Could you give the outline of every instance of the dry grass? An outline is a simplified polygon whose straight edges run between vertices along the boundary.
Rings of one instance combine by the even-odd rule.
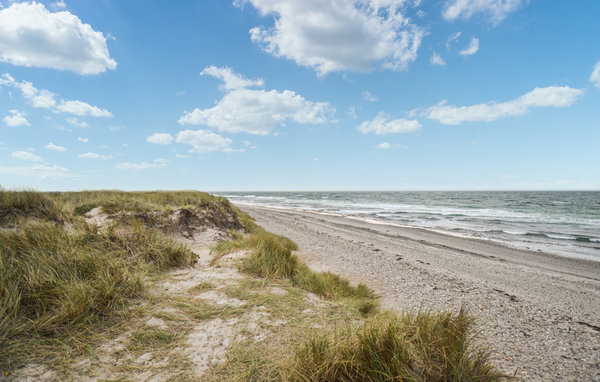
[[[330,272],[318,273],[313,271],[295,255],[291,252],[297,249],[297,245],[289,239],[268,232],[260,228],[253,228],[253,232],[245,236],[238,233],[233,235],[231,240],[221,242],[213,248],[215,255],[213,263],[226,254],[241,249],[251,249],[251,254],[240,263],[240,270],[248,274],[264,278],[275,279],[279,278],[288,279],[294,284],[325,299],[336,300],[344,300],[351,306],[357,309],[364,314],[370,314],[376,311],[378,306],[377,297],[373,291],[363,284],[354,287],[346,280]]]
[[[501,373],[490,363],[488,351],[476,342],[476,333],[473,328],[473,320],[463,309],[458,314],[423,312],[399,315],[381,315],[366,321],[361,327],[351,326],[330,334],[313,336],[300,348],[285,380],[306,382],[313,381],[486,381],[506,380],[506,376]]]

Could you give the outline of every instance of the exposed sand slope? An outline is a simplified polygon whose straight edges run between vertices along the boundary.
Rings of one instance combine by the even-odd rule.
[[[366,282],[382,294],[384,306],[399,310],[415,308],[458,310],[462,304],[478,317],[489,343],[496,348],[496,361],[507,372],[528,381],[569,380],[600,381],[600,262],[589,262],[562,258],[540,253],[510,249],[487,242],[447,236],[422,230],[368,223],[341,217],[304,212],[239,205],[241,209],[247,212],[264,228],[274,233],[289,237],[299,245],[300,255],[314,270],[329,270],[356,281]]]

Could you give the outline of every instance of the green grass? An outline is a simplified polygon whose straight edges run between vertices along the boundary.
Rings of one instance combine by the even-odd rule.
[[[44,221],[50,221],[62,224],[67,218],[57,203],[46,194],[40,192],[30,191],[7,191],[0,188],[0,227],[5,226],[13,226],[19,223],[21,220],[34,218]]]
[[[215,255],[213,263],[226,254],[241,249],[247,249],[251,251],[250,256],[243,259],[240,265],[240,270],[254,276],[273,279],[281,278],[288,279],[295,285],[329,300],[344,300],[351,306],[357,309],[364,314],[369,314],[375,312],[378,306],[375,293],[364,284],[354,287],[346,280],[334,274],[328,272],[318,273],[313,271],[295,255],[291,252],[297,249],[297,245],[289,239],[270,233],[259,227],[251,227],[253,232],[245,236],[238,233],[233,235],[231,240],[219,242],[213,249]]]
[[[289,374],[286,380],[299,382],[318,381],[465,381],[497,381],[507,379],[490,362],[488,351],[477,343],[476,334],[473,329],[473,319],[462,309],[458,314],[424,312],[400,315],[380,315],[368,320],[360,327],[351,326],[328,335],[315,335],[304,343],[297,351],[295,359],[289,367]]]
[[[43,223],[25,227],[15,232],[0,230],[0,300],[4,301],[0,308],[0,343],[18,338],[34,336],[53,337],[72,334],[89,329],[97,321],[110,316],[114,312],[127,305],[130,299],[142,296],[144,291],[143,279],[146,274],[176,266],[191,265],[195,260],[195,255],[185,248],[151,230],[113,226],[105,232],[99,232],[85,224],[75,227],[71,233],[53,224]],[[0,359],[5,360],[0,345]]]
[[[132,219],[126,223],[114,222],[100,230],[77,217],[73,206],[85,204],[86,197],[93,199],[87,205],[95,205],[95,198],[115,197],[115,205],[135,204],[143,200],[149,208],[164,199],[173,202],[208,202],[212,197],[199,193],[165,195],[133,194],[128,202],[125,193],[104,192],[81,194],[51,194],[28,191],[0,191],[0,222],[2,226],[15,228],[0,230],[0,370],[12,369],[31,354],[51,356],[56,347],[69,348],[69,344],[91,335],[102,325],[113,320],[119,320],[131,301],[145,296],[147,276],[174,267],[189,266],[195,262],[196,255],[184,246],[173,241],[137,219]]]

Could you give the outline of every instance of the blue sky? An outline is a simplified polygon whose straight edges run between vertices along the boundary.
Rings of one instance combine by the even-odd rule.
[[[146,0],[48,1],[32,2],[0,0],[0,185],[5,188],[33,188],[43,190],[118,189],[281,190],[479,190],[600,189],[600,2],[592,0],[574,2],[530,0],[214,0],[150,1]]]

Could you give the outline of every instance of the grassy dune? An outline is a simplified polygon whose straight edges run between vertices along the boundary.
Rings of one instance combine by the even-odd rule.
[[[334,317],[348,317],[347,324],[319,329],[284,330],[272,342],[234,347],[226,368],[216,369],[211,375],[210,380],[365,381],[495,381],[503,378],[490,363],[488,351],[478,343],[472,318],[465,312],[451,313],[419,312],[400,315],[389,312],[379,313],[375,293],[364,285],[354,286],[336,274],[313,272],[292,252],[298,248],[291,240],[267,232],[225,199],[198,192],[148,192],[90,191],[75,193],[16,192],[0,190],[0,370],[12,370],[32,362],[52,364],[59,358],[89,352],[110,326],[130,319],[132,306],[142,302],[161,303],[147,292],[155,277],[164,277],[164,270],[194,265],[196,255],[184,246],[168,238],[166,233],[189,231],[190,227],[206,225],[229,231],[229,239],[213,247],[214,263],[235,250],[246,249],[250,253],[238,263],[239,270],[250,276],[247,287],[225,288],[226,293],[249,302],[242,312],[253,306],[270,306],[287,321],[297,320],[299,328],[313,326],[293,317],[300,315],[300,294],[310,292],[337,305],[321,310],[319,321],[336,322]],[[154,329],[139,329],[132,336],[134,347],[171,346],[183,336]],[[212,318],[224,309],[235,315],[233,309],[180,302],[181,306],[193,308],[192,316],[199,320]],[[101,228],[87,223],[82,216],[98,206],[112,217],[108,226]],[[264,290],[269,283],[284,285],[289,291],[285,300],[269,298]],[[191,293],[200,293],[214,286],[200,283]],[[256,278],[266,280],[257,284]]]

